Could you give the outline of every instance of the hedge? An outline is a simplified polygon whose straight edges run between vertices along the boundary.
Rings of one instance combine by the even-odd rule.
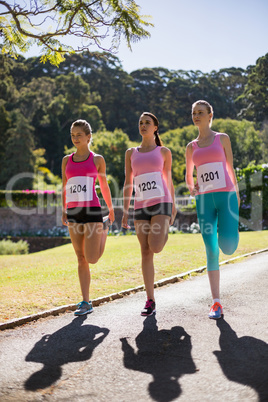
[[[43,205],[44,207],[49,206],[61,205],[61,194],[51,190],[47,190],[43,191],[39,190],[22,190],[10,191],[0,190],[0,207],[11,207],[14,205],[18,207],[35,207]]]

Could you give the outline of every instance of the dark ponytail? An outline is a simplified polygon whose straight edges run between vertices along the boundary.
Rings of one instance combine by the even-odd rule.
[[[157,146],[163,146],[163,144],[162,140],[161,140],[159,135],[158,130],[154,133],[155,135],[155,142]]]
[[[163,144],[160,138],[159,133],[159,124],[158,120],[156,116],[149,112],[145,112],[141,114],[144,115],[151,117],[154,122],[155,126],[157,126],[157,130],[154,132],[155,138],[155,142],[157,146],[163,146]]]

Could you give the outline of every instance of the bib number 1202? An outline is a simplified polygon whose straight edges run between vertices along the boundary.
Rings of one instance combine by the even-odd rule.
[[[153,180],[153,181],[149,182],[151,181],[143,182],[138,185],[140,192],[144,192],[144,191],[157,189],[156,183],[157,182]]]
[[[200,175],[202,176],[200,176],[203,182],[203,183],[215,180],[215,179],[219,179],[219,175],[218,171],[213,172],[211,171],[212,172],[207,172],[203,174]]]

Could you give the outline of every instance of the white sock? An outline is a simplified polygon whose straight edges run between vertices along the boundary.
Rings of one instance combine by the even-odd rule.
[[[220,301],[220,299],[213,299],[213,303],[214,305],[217,301],[220,305],[221,304]]]

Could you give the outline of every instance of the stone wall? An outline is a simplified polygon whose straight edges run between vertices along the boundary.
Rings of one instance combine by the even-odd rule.
[[[41,212],[34,208],[14,210],[10,208],[0,208],[0,234],[4,232],[8,233],[29,232],[36,232],[40,230],[46,231],[54,227],[58,226],[62,226],[61,221],[61,208],[55,209],[51,212],[45,210]]]

